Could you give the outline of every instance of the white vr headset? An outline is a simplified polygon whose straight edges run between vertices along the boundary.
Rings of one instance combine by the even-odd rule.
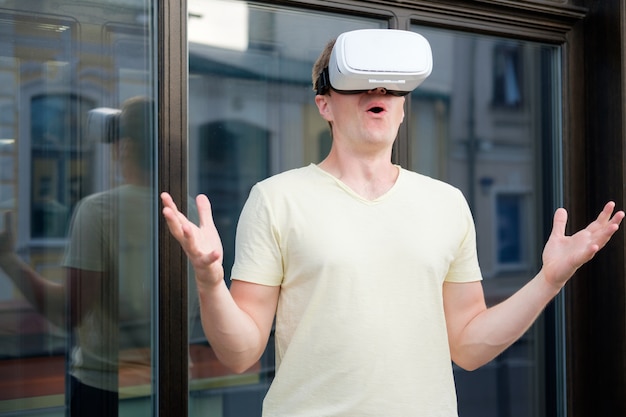
[[[117,141],[119,137],[119,121],[121,110],[112,108],[100,107],[88,111],[88,116],[86,126],[85,135],[87,139],[94,142],[113,143]]]
[[[359,93],[381,87],[387,90],[388,94],[401,95],[408,94],[423,82],[431,73],[433,64],[431,48],[427,40],[421,35],[410,31],[386,29],[364,29],[343,33],[337,38],[332,51],[328,67],[320,74],[317,84],[317,94],[325,94],[330,88],[344,94]]]

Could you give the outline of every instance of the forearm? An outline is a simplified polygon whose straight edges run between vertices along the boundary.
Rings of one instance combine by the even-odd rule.
[[[460,335],[452,353],[455,361],[458,365],[466,369],[473,370],[492,360],[519,339],[532,325],[547,305],[558,293],[560,289],[549,283],[545,278],[542,270],[536,276],[523,287],[503,302],[482,311],[471,320]]]
[[[11,280],[28,302],[40,313],[52,322],[58,325],[63,325],[65,314],[65,291],[62,285],[49,281],[42,277],[33,269],[23,261],[15,253],[4,253],[0,255],[0,267]]]
[[[204,332],[212,348],[221,362],[236,372],[243,372],[251,367],[261,356],[267,343],[268,336],[245,310],[238,305],[222,280],[217,286],[208,288],[198,285],[198,291],[202,324]]]

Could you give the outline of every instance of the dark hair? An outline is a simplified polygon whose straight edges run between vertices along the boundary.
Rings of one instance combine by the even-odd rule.
[[[320,76],[328,67],[332,50],[337,39],[331,39],[326,45],[317,59],[312,69],[312,85],[314,91],[318,92],[318,83]]]

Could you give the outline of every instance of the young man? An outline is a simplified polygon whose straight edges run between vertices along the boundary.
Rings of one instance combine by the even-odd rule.
[[[65,328],[74,336],[68,367],[67,416],[75,417],[90,416],[114,417],[118,415],[118,376],[120,368],[146,380],[151,377],[150,332],[150,281],[153,274],[149,237],[153,228],[149,213],[154,200],[150,187],[150,177],[152,101],[142,97],[135,97],[126,101],[118,118],[120,133],[111,138],[112,157],[117,161],[124,183],[112,189],[92,194],[82,199],[78,204],[73,215],[63,264],[66,274],[64,283],[57,283],[42,276],[23,261],[15,251],[10,214],[6,215],[5,230],[0,230],[0,267],[38,312],[61,328]]]
[[[341,93],[331,86],[318,86],[333,48],[330,42],[314,66],[313,77],[315,100],[321,116],[330,123],[333,141],[329,155],[319,164],[284,172],[257,184],[252,190],[238,225],[235,262],[230,292],[224,282],[221,241],[213,222],[208,198],[197,196],[201,227],[197,227],[178,211],[169,194],[162,193],[163,213],[173,236],[180,242],[195,270],[204,331],[220,360],[237,372],[244,371],[261,357],[276,317],[277,373],[264,402],[264,416],[457,416],[457,409],[451,362],[472,370],[490,361],[520,337],[581,265],[591,259],[616,231],[625,213],[613,213],[614,203],[608,203],[595,221],[574,236],[564,236],[567,214],[562,208],[555,213],[553,231],[543,253],[543,267],[534,279],[504,303],[486,309],[477,257],[472,216],[461,192],[449,185],[406,170],[391,163],[392,146],[404,117],[404,97],[382,87],[360,92]]]

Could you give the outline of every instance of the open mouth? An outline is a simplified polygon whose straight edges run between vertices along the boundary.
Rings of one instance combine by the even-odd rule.
[[[376,106],[369,109],[368,110],[368,111],[373,113],[378,114],[384,111],[384,109],[382,107]]]

